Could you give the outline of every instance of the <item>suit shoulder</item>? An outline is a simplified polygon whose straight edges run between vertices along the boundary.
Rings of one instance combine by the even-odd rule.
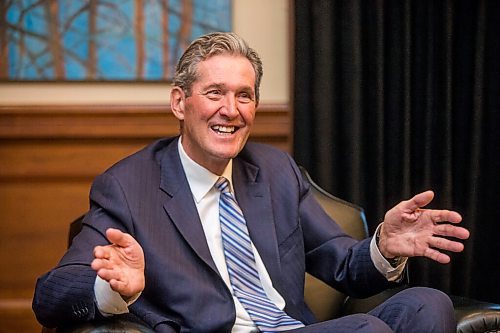
[[[284,160],[292,159],[291,158],[288,153],[276,147],[266,144],[259,143],[253,142],[248,142],[245,147],[242,151],[240,155],[244,158],[255,161],[259,161],[274,160],[274,161],[283,159]]]
[[[259,143],[249,142],[238,156],[244,161],[259,168],[261,174],[266,173],[276,176],[276,171],[280,169],[280,174],[284,176],[291,173],[296,174],[298,173],[298,168],[292,157],[286,152],[273,146]]]
[[[164,138],[156,141],[129,155],[118,161],[107,169],[104,173],[111,173],[136,172],[140,171],[141,168],[159,167],[161,157],[163,152],[171,143],[175,141],[175,138]]]

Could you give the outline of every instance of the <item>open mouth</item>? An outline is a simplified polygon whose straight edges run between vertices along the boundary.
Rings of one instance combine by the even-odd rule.
[[[225,134],[227,135],[232,134],[237,131],[238,128],[234,127],[236,126],[229,126],[215,125],[210,128],[215,132],[221,134]]]

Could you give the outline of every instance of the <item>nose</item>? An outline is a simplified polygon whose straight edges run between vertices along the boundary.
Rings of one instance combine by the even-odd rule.
[[[227,94],[223,100],[223,104],[220,109],[220,114],[229,118],[234,118],[238,115],[238,111],[237,100],[235,96],[231,94]]]

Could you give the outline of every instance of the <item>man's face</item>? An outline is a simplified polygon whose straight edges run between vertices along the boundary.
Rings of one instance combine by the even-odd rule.
[[[182,144],[187,154],[195,161],[214,173],[221,174],[230,159],[235,157],[242,149],[248,138],[254,121],[256,109],[255,92],[255,72],[249,60],[242,56],[224,55],[216,55],[200,63],[197,68],[198,78],[192,85],[191,96],[187,97],[182,93],[184,103],[180,106],[183,112],[174,112],[179,119],[183,121],[183,137]]]

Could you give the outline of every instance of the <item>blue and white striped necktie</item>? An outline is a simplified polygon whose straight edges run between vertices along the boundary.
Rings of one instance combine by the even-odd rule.
[[[301,322],[294,319],[287,315],[284,311],[280,309],[269,299],[264,290],[257,271],[254,255],[252,249],[251,241],[243,214],[234,197],[230,190],[229,182],[225,177],[220,177],[214,186],[221,191],[219,203],[219,210],[221,226],[223,247],[228,271],[234,294],[237,297],[261,332],[269,332],[284,331],[299,328],[304,326]]]

